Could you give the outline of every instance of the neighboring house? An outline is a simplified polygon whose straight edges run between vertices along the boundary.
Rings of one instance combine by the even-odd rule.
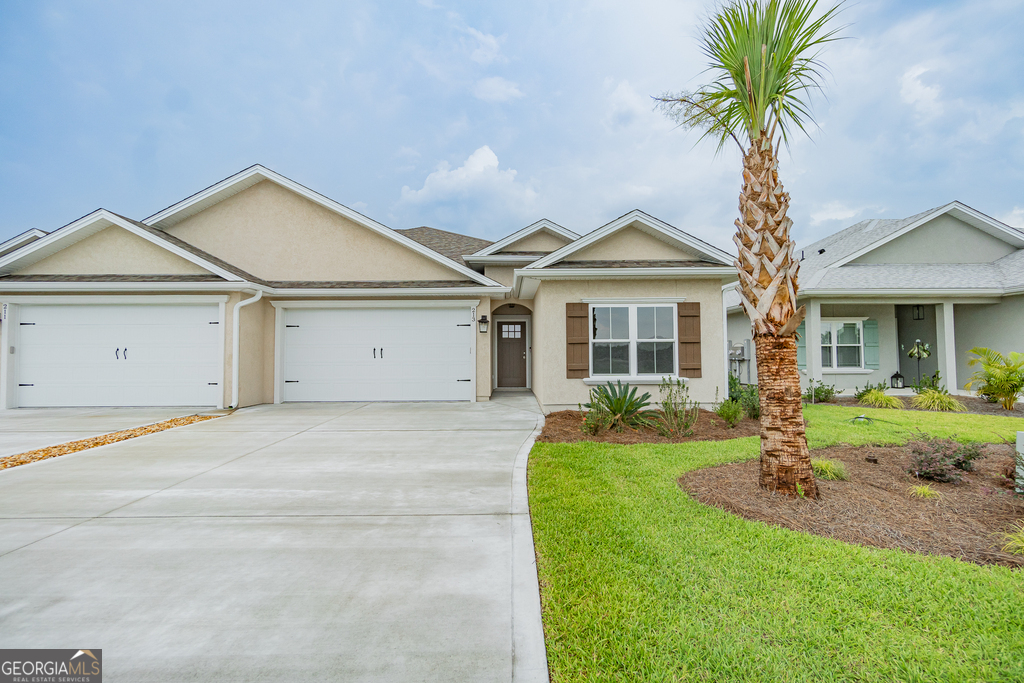
[[[954,202],[901,220],[878,219],[863,221],[802,249],[798,301],[807,308],[798,354],[804,385],[812,378],[846,391],[870,383],[887,382],[899,370],[908,386],[919,378],[917,362],[906,355],[918,340],[929,344],[932,354],[919,365],[922,376],[939,371],[944,384],[953,392],[961,391],[974,370],[967,365],[972,347],[985,346],[1003,352],[1024,350],[1024,232],[1006,225],[958,202]],[[751,327],[734,291],[727,291],[728,335],[735,356],[743,355],[742,345],[750,346]],[[756,382],[756,368],[753,359],[731,362],[741,380]]]
[[[495,389],[531,388],[546,411],[577,406],[593,384],[618,378],[653,389],[663,376],[688,378],[693,398],[708,402],[727,385],[722,285],[736,279],[729,255],[637,210],[582,237],[544,219],[496,243],[425,227],[395,231],[261,166],[253,166],[140,222],[101,209],[49,234],[33,231],[0,246],[0,301],[3,305],[0,364],[1,407],[182,405],[223,407],[294,401],[487,400]]]

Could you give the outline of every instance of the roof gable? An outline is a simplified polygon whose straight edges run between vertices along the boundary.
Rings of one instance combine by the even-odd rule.
[[[242,259],[236,257],[230,244],[224,239],[218,240],[212,237],[197,239],[199,231],[189,229],[202,222],[200,215],[209,212],[222,203],[265,182],[289,191],[327,212],[344,220],[340,223],[359,227],[384,239],[372,241],[379,245],[390,243],[401,248],[396,251],[384,250],[394,254],[401,254],[403,249],[423,258],[404,258],[410,262],[432,262],[436,267],[421,266],[420,273],[412,274],[391,268],[387,273],[390,278],[400,278],[404,280],[469,279],[487,286],[501,286],[481,274],[441,254],[398,232],[260,165],[254,165],[179,202],[147,218],[143,222],[184,238],[245,267]],[[316,259],[325,257],[321,244],[313,242],[302,243],[303,234],[289,234],[288,230],[282,230],[274,243],[265,245],[270,250],[280,249],[295,257],[297,264],[303,257]],[[324,277],[322,273],[313,278],[303,277],[301,272],[276,272],[279,277],[257,272],[258,276],[287,280],[320,279],[353,279],[348,277]],[[339,252],[327,255],[339,261],[348,260],[356,264],[363,255],[358,252]],[[384,279],[387,278],[359,278],[354,279]],[[236,245],[244,248],[244,237],[243,242]],[[299,225],[293,221],[292,228]],[[183,226],[191,221],[192,226]]]
[[[620,259],[641,260],[683,260],[702,261],[722,265],[730,265],[733,259],[725,252],[639,210],[634,210],[577,240],[529,265],[526,269],[539,269],[565,261],[579,260],[583,261],[606,260],[612,255]],[[618,233],[623,233],[624,243],[629,241],[631,249],[638,255],[626,254],[603,248],[600,244]],[[663,245],[665,250],[659,251],[658,246]]]
[[[902,264],[925,263],[939,264],[976,263],[991,263],[1014,252],[1018,249],[1006,241],[979,229],[947,213],[943,213],[929,218],[911,230],[874,246],[871,250],[852,260],[849,264]]]
[[[522,251],[552,251],[557,247],[537,249],[530,245],[539,246],[557,243],[558,247],[578,239],[579,235],[547,219],[542,219],[472,254],[474,256],[488,256],[504,251],[516,251],[515,247],[517,244]],[[537,239],[530,240],[529,237],[545,235],[550,238],[546,240]]]
[[[4,256],[36,240],[46,236],[46,232],[36,229],[30,229],[0,244],[0,257]]]
[[[231,281],[245,280],[244,275],[188,246],[161,235],[155,230],[103,209],[100,209],[88,215],[0,258],[0,277],[17,273],[28,275],[63,275],[86,274],[122,275],[139,274],[138,267],[161,267],[165,272],[145,273],[156,275],[194,275],[206,273]],[[89,268],[94,270],[99,268],[116,272],[84,273]],[[77,249],[61,254],[77,245]],[[46,274],[46,269],[55,270]]]

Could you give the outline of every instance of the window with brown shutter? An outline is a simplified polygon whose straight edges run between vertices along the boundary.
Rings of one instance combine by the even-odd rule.
[[[589,306],[585,303],[566,303],[566,377],[571,379],[576,378],[585,378],[589,376]]]
[[[677,304],[678,310],[679,377],[701,378],[701,345],[700,306],[699,302],[681,302]]]

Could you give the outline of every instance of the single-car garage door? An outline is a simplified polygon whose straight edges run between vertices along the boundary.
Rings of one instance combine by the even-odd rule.
[[[473,308],[283,308],[282,399],[286,401],[429,401],[474,400],[474,345]]]
[[[166,406],[217,406],[221,395],[222,353],[218,305],[24,305],[19,311],[14,360],[18,407]]]

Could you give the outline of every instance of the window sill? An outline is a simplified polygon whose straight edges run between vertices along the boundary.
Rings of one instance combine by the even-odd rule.
[[[605,385],[609,382],[613,383],[620,382],[631,385],[660,385],[664,378],[672,380],[679,379],[685,384],[688,384],[689,378],[684,377],[651,375],[649,376],[607,376],[589,377],[583,379],[584,384],[590,386]]]
[[[854,374],[870,374],[878,371],[875,370],[860,368],[847,368],[845,369],[822,369],[822,374],[825,375]]]

